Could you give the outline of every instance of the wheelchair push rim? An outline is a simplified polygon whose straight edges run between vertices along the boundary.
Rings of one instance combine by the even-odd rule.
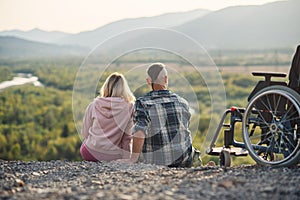
[[[259,164],[277,166],[286,166],[294,164],[298,162],[300,155],[299,151],[300,145],[299,135],[300,125],[299,121],[300,117],[300,96],[289,88],[280,86],[272,86],[262,90],[250,100],[244,114],[243,123],[243,138],[247,149],[251,157]]]

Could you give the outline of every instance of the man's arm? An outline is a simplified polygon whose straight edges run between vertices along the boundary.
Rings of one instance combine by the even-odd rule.
[[[132,153],[130,159],[121,159],[116,161],[119,162],[133,163],[137,162],[140,154],[142,151],[143,146],[144,144],[145,136],[145,132],[148,126],[149,120],[148,115],[144,107],[139,100],[136,100],[134,110],[133,120],[135,124],[133,128],[133,134]]]
[[[145,135],[143,131],[139,130],[135,132],[133,136],[132,153],[130,158],[128,159],[120,159],[116,160],[116,162],[123,163],[136,163],[138,160],[139,156],[142,151],[142,148],[144,143]]]
[[[132,154],[130,159],[133,163],[137,162],[138,159],[141,152],[142,152],[142,148],[144,143],[145,137],[145,133],[143,131],[139,130],[138,131],[134,133],[133,138],[132,150]]]

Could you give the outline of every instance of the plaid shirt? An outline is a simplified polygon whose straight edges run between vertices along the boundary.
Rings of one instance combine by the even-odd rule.
[[[152,163],[170,166],[181,166],[189,157],[192,151],[191,136],[189,128],[189,123],[191,115],[189,111],[189,107],[186,100],[167,90],[161,90],[159,91],[152,91],[137,100],[135,105],[134,118],[135,125],[133,129],[134,134],[138,130],[142,130],[145,134],[145,139],[140,159],[147,163]]]

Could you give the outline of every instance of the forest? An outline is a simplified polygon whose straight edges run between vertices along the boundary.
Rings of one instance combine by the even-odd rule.
[[[15,86],[0,90],[0,159],[9,160],[55,160],[59,159],[74,160],[82,160],[79,151],[81,143],[81,138],[80,138],[74,122],[72,104],[72,94],[74,82],[79,68],[82,62],[82,58],[77,58],[37,59],[2,60],[0,63],[0,82],[11,80],[17,73],[30,73],[39,78],[44,87],[37,87],[30,84],[19,86]],[[210,121],[210,94],[204,80],[200,73],[195,73],[192,68],[187,68],[186,64],[173,62],[169,59],[167,65],[173,66],[178,77],[170,80],[170,90],[189,98],[188,92],[192,91],[196,95],[197,112],[191,123],[193,130],[193,138],[194,146],[201,148],[201,143],[205,138]],[[244,108],[247,104],[247,97],[259,79],[251,76],[251,66],[234,66],[232,67],[224,65],[220,71],[226,94],[226,107],[235,106]],[[129,81],[129,85],[133,85],[139,79],[143,80],[145,76],[136,74],[131,76],[126,72],[130,71],[130,67],[140,65],[135,61],[130,60],[124,64],[117,63],[112,67],[104,70],[97,85],[98,90],[109,73],[117,70],[124,74]],[[279,65],[281,71],[288,73],[288,64],[286,59],[281,63],[277,63],[277,66],[259,65],[254,69],[262,69],[259,71],[271,71],[277,70]],[[150,89],[145,85],[134,86],[133,91],[136,97],[141,96]],[[180,76],[192,87],[187,92],[185,87],[178,87]],[[251,159],[247,158],[242,163],[251,162]],[[218,159],[209,157],[205,159]],[[97,97],[97,91],[93,96]],[[137,61],[142,63],[141,58]],[[226,61],[223,57],[222,62]],[[200,120],[197,116],[201,116]]]

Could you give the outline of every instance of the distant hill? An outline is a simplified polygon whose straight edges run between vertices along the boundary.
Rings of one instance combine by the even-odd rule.
[[[174,18],[180,19],[179,13],[157,16],[158,17],[131,19],[123,20],[109,24],[93,31],[81,33],[64,38],[60,43],[84,45],[91,47],[123,31],[130,30],[140,27],[165,27],[173,29],[189,36],[204,46],[207,50],[218,49],[261,49],[284,48],[293,48],[300,43],[300,28],[299,24],[300,14],[299,10],[300,4],[300,0],[290,0],[286,1],[280,1],[257,6],[236,6],[227,8],[212,12],[206,12],[202,10],[198,10],[181,14],[186,16],[194,13],[193,17],[187,18],[185,16],[183,21],[176,22]],[[189,46],[168,35],[160,35],[160,33],[150,33],[129,36],[121,41],[117,41],[112,44],[112,51],[118,51],[122,50],[124,46],[142,44],[144,43],[145,38],[158,42],[163,42],[167,46],[174,45],[181,49],[193,51]],[[196,13],[200,15],[195,19]]]
[[[190,36],[208,48],[215,48],[219,49],[230,48],[268,48],[289,47],[293,47],[300,43],[300,28],[299,24],[300,14],[300,0],[289,0],[287,1],[283,1],[271,3],[259,6],[245,6],[231,7],[213,12],[203,17],[188,22],[180,26],[175,27],[173,28]]]
[[[152,27],[169,28],[174,26],[178,26],[185,23],[189,21],[203,16],[209,13],[211,11],[202,9],[195,10],[186,12],[170,13],[152,17],[146,17],[130,19],[126,19],[114,22],[101,27],[92,31],[83,32],[73,35],[68,36],[59,40],[59,44],[69,44],[85,46],[92,48],[109,38],[113,36],[122,32],[144,27]]]
[[[190,21],[178,26],[172,27],[172,29],[185,34],[201,44],[209,51],[221,49],[268,49],[290,48],[294,49],[300,42],[300,28],[299,24],[300,14],[299,10],[300,4],[300,0],[291,0],[287,1],[281,1],[258,6],[238,6],[226,8],[218,11],[212,12],[202,17]],[[185,42],[178,40],[177,35],[168,34],[164,34],[159,31],[145,31],[144,34],[132,37],[125,38],[117,43],[111,45],[111,51],[121,51],[129,46],[136,48],[141,44],[145,47],[155,44],[164,44],[164,46],[192,52],[193,48]]]
[[[86,53],[87,49],[81,47],[71,46],[65,46],[52,44],[42,43],[25,40],[19,38],[8,36],[0,36],[0,58],[10,58],[15,57],[13,58],[32,57],[44,57],[53,56],[76,55],[81,55]]]
[[[0,32],[0,36],[10,36],[17,37],[23,39],[39,42],[48,43],[55,43],[59,40],[72,34],[56,31],[45,31],[38,29],[32,29],[34,30],[27,31],[13,30]]]

